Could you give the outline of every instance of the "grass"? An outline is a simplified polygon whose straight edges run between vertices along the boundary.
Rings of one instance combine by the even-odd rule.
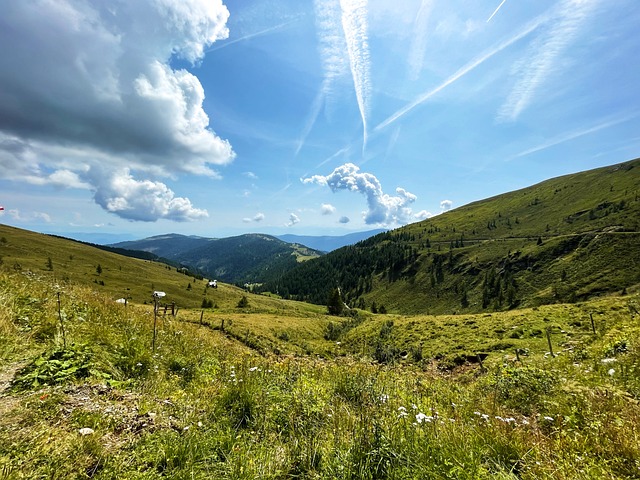
[[[199,478],[260,479],[305,478],[350,479],[457,478],[547,479],[636,478],[640,473],[640,383],[636,372],[640,364],[640,299],[636,294],[573,305],[554,305],[519,311],[460,316],[422,316],[364,315],[357,320],[326,317],[318,308],[248,294],[249,306],[239,311],[235,290],[218,289],[220,308],[207,309],[200,324],[201,309],[182,309],[176,318],[158,318],[156,350],[151,349],[154,316],[150,304],[120,305],[94,285],[56,284],[47,272],[28,274],[7,269],[0,271],[0,356],[3,373],[15,369],[11,386],[0,394],[0,478]],[[378,343],[413,352],[378,364],[373,357]],[[489,352],[483,364],[453,361],[459,353],[480,351]],[[330,321],[349,323],[333,341],[324,339]],[[549,355],[545,332],[551,326],[555,356]],[[514,348],[528,352],[517,361]],[[596,335],[591,330],[590,313],[595,317]],[[65,327],[66,348],[63,343],[60,317]],[[61,289],[60,316],[56,298]],[[89,427],[94,433],[81,435]]]

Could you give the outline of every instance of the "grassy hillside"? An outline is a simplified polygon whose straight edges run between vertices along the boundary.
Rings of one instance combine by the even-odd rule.
[[[151,304],[153,291],[163,291],[167,294],[162,303],[175,303],[180,308],[200,308],[205,299],[210,306],[206,309],[221,312],[236,311],[238,302],[248,293],[237,287],[219,282],[216,289],[208,288],[206,279],[186,275],[163,263],[126,257],[84,244],[58,237],[40,234],[0,224],[0,268],[29,275],[44,276],[57,283],[62,290],[70,283],[89,285],[113,300],[126,297],[130,303]],[[275,300],[265,296],[255,296],[251,306],[257,311],[267,311],[275,309]],[[286,308],[287,303],[279,302],[277,309]],[[321,307],[308,307],[320,311]],[[291,308],[296,312],[300,307]]]
[[[58,302],[60,287],[47,272],[16,272],[5,264],[0,269],[0,478],[97,478],[281,479],[286,478],[350,479],[458,478],[543,479],[637,478],[639,470],[640,385],[636,373],[640,365],[640,298],[636,295],[577,305],[556,305],[529,310],[457,317],[404,317],[385,315],[330,319],[310,306],[250,295],[245,309],[208,310],[200,322],[200,310],[182,310],[176,318],[158,318],[154,351],[154,319],[150,305],[120,306],[98,291],[94,285],[66,284]],[[474,352],[479,348],[490,350],[482,365],[467,362],[454,369],[458,352]],[[550,326],[553,356],[538,332]],[[300,344],[306,350],[296,355],[275,355],[276,348],[296,352]],[[435,369],[435,356],[450,359]],[[384,356],[399,348],[408,348],[398,356]],[[513,347],[521,347],[518,362]],[[589,313],[594,315],[594,334]]]
[[[288,297],[324,304],[331,288],[341,287],[345,300],[352,306],[369,309],[383,304],[387,311],[406,314],[429,313],[480,312],[588,299],[599,295],[637,289],[640,281],[640,159],[626,163],[549,180],[528,188],[467,205],[430,219],[403,227],[331,253],[299,267],[264,287]]]

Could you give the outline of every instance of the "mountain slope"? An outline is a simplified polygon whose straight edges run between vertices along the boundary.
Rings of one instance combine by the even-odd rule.
[[[325,303],[330,290],[339,286],[348,305],[363,308],[384,305],[387,310],[402,313],[434,313],[473,312],[585,299],[597,295],[633,288],[640,283],[640,159],[626,163],[552,179],[530,187],[470,204],[433,218],[384,233],[302,265],[264,287],[286,297]]]
[[[340,236],[311,236],[287,234],[276,237],[288,243],[294,243],[301,244],[320,251],[329,252],[345,246],[357,243],[370,237],[386,231],[385,229],[377,229],[363,232],[357,232]]]
[[[320,256],[323,253],[298,244],[287,243],[272,236],[259,234],[248,234],[239,236],[217,239],[169,234],[131,242],[125,242],[113,245],[117,247],[151,252],[157,255],[180,263],[209,277],[218,279],[225,282],[239,284],[261,282],[282,274],[295,266],[299,261]]]

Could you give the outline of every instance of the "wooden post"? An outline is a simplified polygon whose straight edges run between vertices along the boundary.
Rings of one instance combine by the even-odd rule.
[[[224,323],[225,325],[225,321],[224,317],[221,321],[221,328],[220,328],[222,332],[225,332],[225,328]]]
[[[58,311],[61,328],[63,339],[63,348],[66,349],[66,333],[65,331],[63,319],[61,313],[61,307],[60,292],[57,292],[57,297]]]
[[[481,370],[482,372],[486,371],[484,366],[483,363],[481,355],[478,352],[477,354],[477,358],[480,365]]]
[[[595,323],[593,318],[593,314],[591,312],[590,314],[590,319],[592,328],[594,335],[596,334],[596,330]]]
[[[156,296],[154,294],[154,324],[153,333],[152,348],[154,354],[155,352],[156,336],[157,316],[158,304],[158,300]]]
[[[550,353],[552,357],[556,356],[554,355],[552,345],[550,331],[551,330],[548,326],[546,330],[546,335],[548,343]]]
[[[521,363],[520,354],[519,356],[520,349],[518,348],[515,349],[516,357],[517,361]]]
[[[203,318],[204,310],[201,311],[200,319],[200,323],[202,326],[203,322]]]

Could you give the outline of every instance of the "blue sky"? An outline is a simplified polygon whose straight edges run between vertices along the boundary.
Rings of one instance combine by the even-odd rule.
[[[12,46],[0,51],[0,222],[32,230],[57,233],[94,232],[142,237],[171,232],[219,237],[248,233],[335,235],[411,223],[480,199],[527,186],[552,177],[624,161],[640,156],[639,11],[634,0],[493,0],[473,1],[451,0],[177,0],[122,2],[95,0],[59,0],[55,2],[8,0],[0,5],[0,44]]]

